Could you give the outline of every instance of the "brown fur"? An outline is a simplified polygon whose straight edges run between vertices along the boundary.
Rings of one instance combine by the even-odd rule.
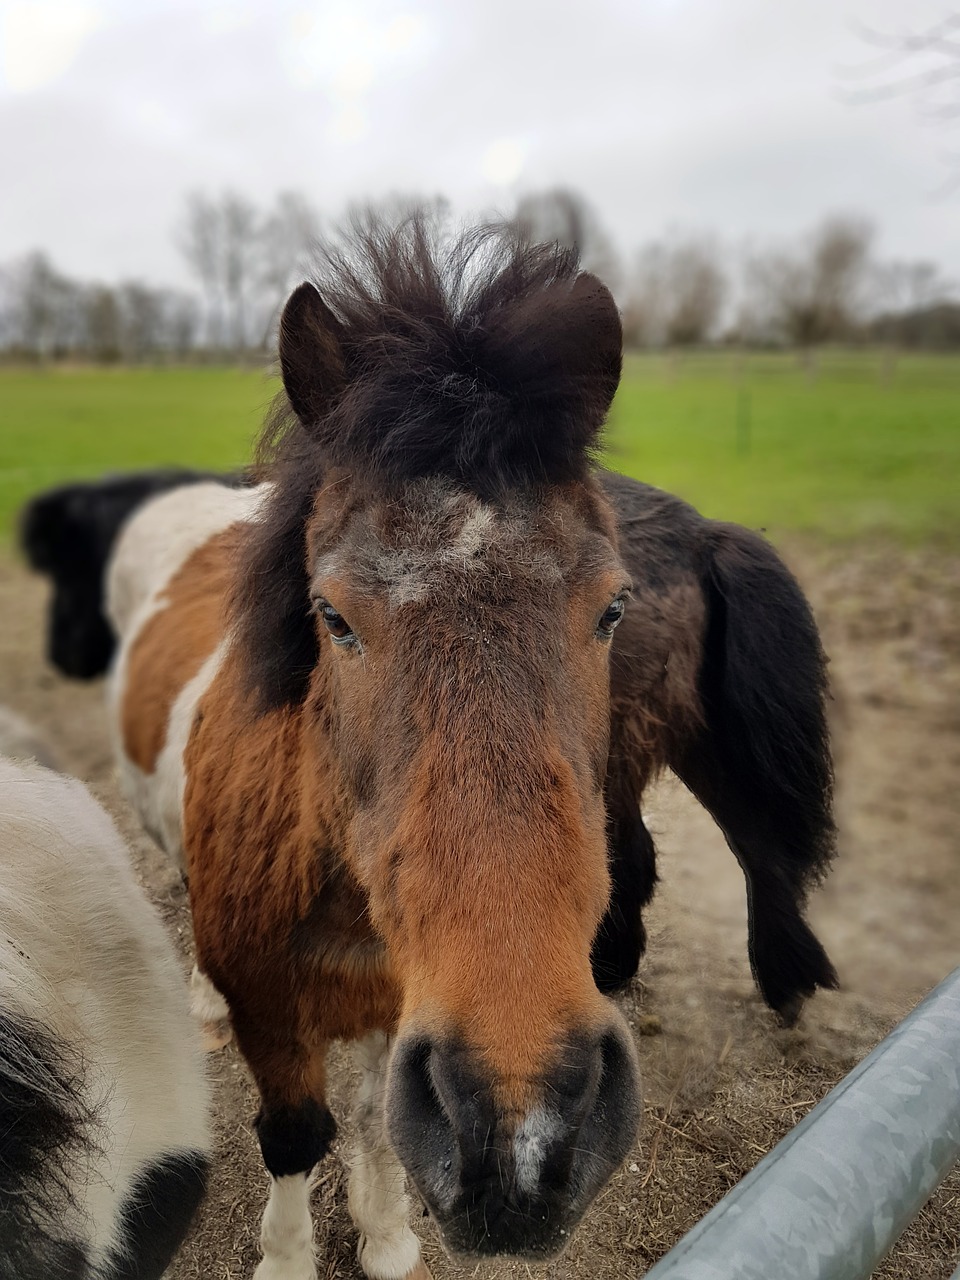
[[[236,656],[230,653],[201,704],[185,760],[188,781],[183,812],[199,962],[228,1000],[238,1040],[266,1100],[293,1103],[307,1093],[323,1097],[321,1061],[327,1044],[334,1038],[354,1039],[372,1029],[393,1029],[400,1001],[382,943],[371,929],[364,896],[338,853],[344,838],[344,818],[337,805],[337,772],[322,741],[307,739],[302,715],[280,710],[251,720],[238,679]]]
[[[495,673],[483,656],[482,637],[471,660],[458,636],[432,650],[432,671],[403,672],[401,659],[379,674],[322,644],[304,707],[256,713],[244,688],[238,656],[231,652],[202,701],[186,755],[185,838],[200,964],[228,999],[242,1049],[263,1089],[278,1089],[277,1047],[296,1043],[309,1058],[329,1040],[396,1026],[401,1010],[419,1013],[423,1025],[452,1017],[485,1057],[519,1110],[540,1064],[556,1044],[559,1027],[606,1018],[606,1005],[593,986],[589,948],[608,895],[601,789],[606,735],[607,659],[584,644],[583,629],[621,585],[622,570],[612,571],[608,585],[575,581],[557,635],[567,630],[591,659],[568,677],[589,687],[600,754],[571,766],[569,731],[554,715],[538,723],[538,706],[505,720],[502,685],[468,711],[447,678],[481,683]],[[369,704],[407,702],[407,713],[429,736],[409,768],[398,769],[395,797],[386,778],[374,812],[357,812],[350,772],[364,769],[358,725],[345,750],[336,751],[328,733],[347,679],[361,681]],[[595,494],[586,501],[577,488],[542,521],[545,557],[569,559],[587,526],[572,521],[571,511],[609,524]],[[315,558],[345,540],[356,507],[331,483],[307,534]],[[230,546],[225,541],[192,560],[190,570],[214,615]],[[343,611],[386,623],[391,611],[368,581],[337,583]],[[301,1063],[291,1054],[292,1081],[279,1089],[284,1098],[302,1088]],[[385,504],[379,533],[386,541],[397,535],[392,507]],[[559,906],[542,895],[546,876],[567,889]],[[463,887],[482,867],[483,888],[466,894]],[[554,990],[541,982],[546,971],[564,975]],[[392,640],[367,630],[368,650]],[[172,598],[189,615],[191,596],[177,592]],[[545,744],[531,761],[526,744],[534,737]],[[406,742],[387,753],[408,764]],[[531,928],[530,907],[542,913],[542,926]],[[518,826],[528,842],[517,859]],[[562,512],[575,534],[560,535]],[[584,849],[584,821],[593,833]],[[384,721],[367,726],[382,734]]]
[[[631,792],[639,798],[653,778],[669,760],[673,744],[685,741],[702,727],[703,713],[697,686],[706,622],[705,600],[693,575],[663,591],[635,578],[631,604],[619,629],[611,657],[611,757],[630,778]]]
[[[223,995],[264,1104],[256,1125],[266,1165],[275,1178],[307,1171],[323,1154],[335,1129],[324,1100],[324,1051],[332,1039],[396,1032],[385,1111],[392,1144],[455,1244],[471,1252],[554,1253],[629,1146],[640,1114],[636,1059],[624,1022],[594,984],[590,949],[610,897],[603,792],[608,751],[610,630],[600,625],[629,583],[616,551],[616,520],[589,463],[621,369],[620,323],[613,297],[564,250],[515,242],[485,231],[443,248],[421,217],[399,228],[361,228],[357,259],[333,258],[334,279],[294,291],[280,324],[280,361],[293,418],[267,428],[277,448],[270,491],[240,541],[215,539],[193,555],[133,649],[122,718],[127,754],[146,772],[155,769],[176,696],[223,639],[220,665],[199,700],[184,755],[183,832],[199,964]]]
[[[152,774],[167,737],[169,717],[178,694],[216,648],[222,634],[224,594],[232,577],[233,556],[238,543],[239,526],[232,526],[197,549],[171,579],[164,592],[164,606],[149,618],[132,643],[127,661],[124,693],[120,711],[122,741],[127,757],[145,773]]]

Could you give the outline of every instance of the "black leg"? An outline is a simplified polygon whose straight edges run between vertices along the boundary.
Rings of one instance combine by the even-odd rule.
[[[746,879],[748,902],[749,952],[752,973],[765,1002],[776,1011],[785,1027],[796,1022],[804,1002],[819,988],[836,989],[839,984],[837,974],[824,949],[803,917],[802,908],[804,894],[798,886],[791,884],[757,856],[756,846],[734,841],[727,833],[727,842],[738,859]]]
[[[317,1164],[326,1153],[336,1134],[336,1122],[328,1109],[309,1097],[297,1106],[264,1107],[257,1116],[255,1124],[265,1165],[271,1175],[276,1178],[307,1172]]]
[[[786,1026],[795,1023],[804,1001],[819,988],[837,988],[838,980],[834,967],[802,915],[808,889],[816,874],[807,855],[803,822],[780,808],[754,784],[749,786],[742,775],[728,768],[710,747],[702,744],[673,765],[678,774],[716,820],[744,872],[748,899],[749,950],[752,973],[763,998]]]
[[[705,532],[700,576],[707,612],[697,684],[700,724],[688,724],[669,745],[668,762],[720,825],[746,876],[749,905],[750,957],[754,975],[764,999],[788,1024],[796,1019],[803,1000],[818,988],[837,986],[835,970],[803,917],[807,893],[827,871],[836,848],[832,811],[832,768],[826,712],[828,689],[825,659],[813,615],[798,585],[772,549],[754,534],[730,525],[714,525]]]
[[[596,985],[603,993],[612,993],[625,987],[635,975],[646,945],[646,933],[642,920],[642,909],[651,900],[657,880],[655,849],[652,838],[643,823],[638,802],[620,779],[608,773],[606,789],[608,854],[612,885],[611,899],[593,944],[591,962]]]

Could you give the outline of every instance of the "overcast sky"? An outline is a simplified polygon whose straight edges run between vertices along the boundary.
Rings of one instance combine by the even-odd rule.
[[[708,229],[735,242],[789,237],[831,211],[857,211],[875,219],[884,256],[934,259],[960,279],[960,196],[935,200],[950,136],[929,126],[906,100],[853,109],[837,94],[841,71],[870,57],[851,25],[857,18],[890,30],[940,16],[951,6],[928,0],[373,0],[0,0],[0,263],[34,247],[44,247],[64,270],[81,278],[138,276],[171,284],[188,280],[172,238],[187,190],[236,188],[264,205],[282,188],[301,189],[323,213],[336,216],[349,200],[391,193],[446,194],[460,211],[508,207],[516,193],[562,184],[582,190],[625,253],[669,227]]]

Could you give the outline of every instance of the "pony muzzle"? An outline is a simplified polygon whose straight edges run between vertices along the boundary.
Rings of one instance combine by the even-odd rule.
[[[626,1029],[617,1015],[602,1031],[568,1035],[538,1078],[527,1083],[525,1103],[520,1107],[504,1102],[504,1091],[479,1052],[457,1037],[440,1038],[420,1033],[401,1035],[391,1060],[387,1096],[387,1123],[391,1142],[438,1227],[443,1244],[451,1254],[475,1257],[506,1255],[542,1262],[562,1251],[587,1207],[622,1161],[634,1142],[642,1110],[636,1054]]]

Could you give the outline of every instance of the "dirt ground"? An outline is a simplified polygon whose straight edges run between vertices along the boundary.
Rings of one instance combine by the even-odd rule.
[[[650,797],[648,807],[660,852],[662,883],[649,915],[650,943],[638,980],[620,1002],[637,1035],[645,1092],[645,1121],[636,1148],[583,1223],[564,1257],[543,1268],[485,1264],[478,1275],[609,1280],[640,1276],[851,1068],[921,996],[960,961],[960,560],[944,555],[867,548],[826,553],[797,545],[787,555],[815,604],[832,661],[841,840],[836,869],[811,906],[811,916],[841,975],[844,990],[816,997],[793,1032],[779,1030],[754,993],[746,957],[745,902],[740,872],[707,815],[668,777]],[[101,687],[59,679],[42,661],[43,586],[9,558],[0,557],[0,700],[28,717],[48,735],[68,769],[88,781],[117,817],[132,846],[139,873],[187,958],[190,942],[189,912],[178,878],[116,796]],[[250,1123],[257,1106],[246,1070],[232,1046],[208,1059],[215,1088],[217,1156],[211,1193],[171,1273],[172,1280],[244,1280],[252,1274],[266,1182]],[[340,1156],[349,1137],[349,1066],[345,1053],[334,1052],[332,1103],[343,1137],[322,1168],[314,1200],[321,1278],[359,1278]],[[960,1171],[955,1171],[876,1273],[887,1280],[947,1280],[960,1257]],[[419,1227],[435,1280],[474,1275],[444,1258],[427,1219]]]

